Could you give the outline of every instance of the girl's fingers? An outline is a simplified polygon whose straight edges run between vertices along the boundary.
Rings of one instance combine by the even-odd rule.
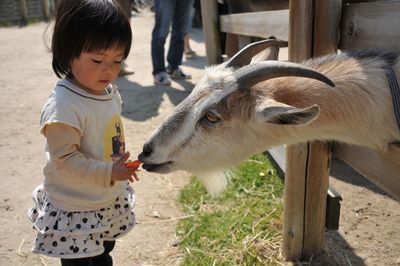
[[[139,179],[136,173],[134,173],[131,175],[131,179],[132,177],[137,181],[139,181]]]
[[[130,155],[129,151],[128,153],[127,151],[118,161],[118,163],[125,163],[129,157]]]

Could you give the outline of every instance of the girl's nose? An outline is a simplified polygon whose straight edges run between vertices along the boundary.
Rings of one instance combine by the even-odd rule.
[[[112,74],[119,71],[119,65],[113,62],[114,63],[105,63],[104,66],[103,71],[107,73]]]

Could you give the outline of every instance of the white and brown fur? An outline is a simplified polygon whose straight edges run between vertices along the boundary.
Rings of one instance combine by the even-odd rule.
[[[255,154],[263,152],[271,147],[284,144],[292,144],[315,140],[332,140],[369,147],[384,152],[390,143],[400,141],[400,131],[396,123],[391,94],[383,65],[390,64],[399,78],[400,72],[399,61],[396,54],[375,50],[368,50],[357,53],[342,53],[309,60],[303,63],[322,73],[334,82],[335,87],[331,87],[317,80],[298,77],[284,77],[267,80],[248,88],[237,89],[237,85],[232,75],[233,69],[219,65],[208,68],[206,73],[189,96],[180,104],[166,121],[159,126],[145,144],[144,151],[139,157],[144,163],[145,169],[156,172],[169,172],[180,169],[189,171],[200,176],[211,194],[216,194],[224,188],[227,182],[220,170],[228,169]],[[220,118],[216,124],[208,122],[205,116],[209,111]],[[219,172],[219,178],[212,174]]]

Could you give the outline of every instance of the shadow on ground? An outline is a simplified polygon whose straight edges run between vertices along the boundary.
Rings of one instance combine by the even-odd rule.
[[[309,261],[296,262],[295,265],[298,266],[343,266],[347,265],[352,266],[365,266],[363,259],[356,255],[353,249],[343,237],[336,231],[328,231],[325,235],[325,251],[320,255],[316,257],[312,257]]]
[[[345,163],[339,159],[333,156],[332,159],[330,174],[333,177],[344,182],[357,186],[363,187],[375,193],[390,197],[387,193],[378,187],[359,173]]]
[[[185,90],[179,90],[171,86],[143,86],[138,83],[129,80],[125,78],[120,78],[114,83],[119,87],[119,91],[123,100],[122,116],[135,121],[144,121],[158,116],[160,106],[163,100],[164,94],[168,95],[170,102],[176,106],[189,95],[195,85],[189,81],[180,81],[178,82]]]

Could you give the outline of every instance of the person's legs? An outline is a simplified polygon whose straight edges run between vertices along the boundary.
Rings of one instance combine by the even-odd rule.
[[[118,2],[129,21],[130,23],[132,8],[132,0],[118,0]],[[128,68],[125,62],[123,62],[121,66],[121,70],[120,71],[119,76],[124,76],[134,74],[134,71],[133,71],[129,69]]]
[[[175,5],[176,0],[154,0],[155,21],[155,25],[152,32],[151,51],[152,60],[153,68],[153,76],[161,72],[165,72],[165,51],[164,47],[166,39],[168,35],[173,13],[173,8]]]
[[[113,249],[115,245],[115,241],[104,241],[103,245],[104,247],[104,252],[98,256],[85,258],[69,259],[61,259],[61,265],[64,266],[111,266],[113,265],[113,261],[111,255],[109,254]]]
[[[173,19],[172,20],[172,29],[170,43],[167,58],[169,71],[173,71],[179,68],[182,63],[182,59],[184,50],[184,38],[188,30],[190,10],[193,4],[193,0],[176,0]]]
[[[103,253],[100,255],[96,256],[92,258],[93,264],[95,266],[112,266],[113,264],[113,260],[110,254],[109,254],[113,249],[115,245],[115,241],[104,241],[103,245],[105,249]]]
[[[94,266],[93,262],[91,257],[87,258],[83,258],[73,259],[61,259],[61,265],[64,266]]]

